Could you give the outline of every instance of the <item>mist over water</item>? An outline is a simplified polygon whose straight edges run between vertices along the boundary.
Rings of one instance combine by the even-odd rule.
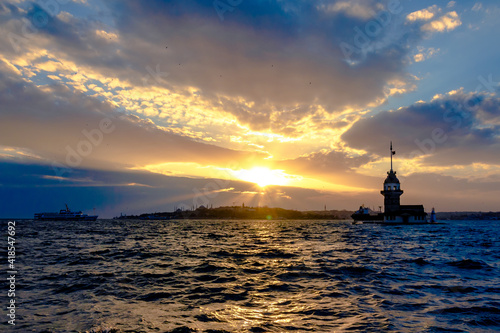
[[[334,221],[123,221],[99,220],[95,222],[60,222],[18,221],[16,230],[18,282],[16,332],[73,332],[115,328],[122,332],[386,332],[491,332],[500,330],[500,222],[457,221],[439,225],[398,226],[360,225]],[[0,330],[12,331],[4,316]]]

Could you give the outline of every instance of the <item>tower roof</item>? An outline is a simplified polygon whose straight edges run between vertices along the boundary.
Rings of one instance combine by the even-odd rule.
[[[389,183],[400,183],[397,177],[396,176],[396,172],[391,169],[389,172],[387,172],[388,175],[384,182],[384,184]]]

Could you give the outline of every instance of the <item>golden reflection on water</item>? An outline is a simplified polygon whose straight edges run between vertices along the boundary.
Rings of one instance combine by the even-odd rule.
[[[291,324],[302,319],[297,314],[309,310],[312,306],[305,304],[300,304],[300,300],[305,296],[301,293],[299,294],[293,294],[288,297],[283,297],[272,300],[267,297],[269,295],[260,295],[256,294],[251,297],[252,306],[242,306],[234,304],[228,305],[221,309],[215,310],[202,307],[202,312],[208,313],[221,322],[229,323],[236,331],[247,331],[253,327],[265,327],[274,324]],[[262,298],[255,300],[252,298]]]
[[[237,277],[240,285],[248,284],[254,286],[248,295],[247,300],[243,305],[239,302],[221,304],[201,307],[201,312],[213,318],[222,323],[229,323],[235,332],[247,332],[253,327],[264,328],[275,332],[277,327],[292,326],[300,322],[304,325],[304,320],[315,315],[314,303],[321,299],[321,293],[317,288],[309,293],[290,290],[287,288],[305,290],[299,280],[284,281],[266,273],[272,272],[273,276],[280,272],[286,273],[291,266],[297,267],[314,266],[310,253],[303,253],[304,248],[309,247],[307,252],[320,253],[340,248],[344,242],[338,237],[337,242],[323,244],[314,240],[306,240],[298,241],[293,237],[288,237],[284,230],[289,228],[286,222],[274,221],[256,221],[248,224],[247,235],[236,253],[245,255],[247,259],[242,260],[240,269],[252,269],[255,274],[246,273]],[[337,308],[352,306],[346,298],[342,299],[330,299]],[[317,282],[326,288],[326,282]],[[311,286],[311,281],[306,281],[309,286]],[[310,313],[309,317],[303,313]],[[328,309],[328,304],[323,305]],[[273,325],[277,326],[273,331]],[[317,286],[321,290],[322,286]]]

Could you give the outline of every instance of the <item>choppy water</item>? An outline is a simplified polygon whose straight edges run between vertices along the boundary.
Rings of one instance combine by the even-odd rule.
[[[360,225],[331,221],[120,221],[100,220],[96,222],[44,222],[22,221],[17,224],[18,303],[16,332],[74,332],[113,328],[121,332],[459,332],[500,332],[500,222],[449,222],[443,225],[398,226]],[[0,330],[10,331],[3,309]],[[6,301],[2,291],[2,310]]]

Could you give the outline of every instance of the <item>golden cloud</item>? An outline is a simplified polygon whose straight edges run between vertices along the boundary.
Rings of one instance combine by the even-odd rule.
[[[422,26],[422,31],[434,32],[438,32],[451,31],[461,25],[462,23],[457,13],[454,11],[446,14],[436,20],[434,20]]]

